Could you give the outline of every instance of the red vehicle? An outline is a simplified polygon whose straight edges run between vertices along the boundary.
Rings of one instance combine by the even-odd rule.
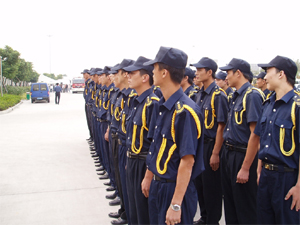
[[[83,92],[84,90],[85,84],[85,80],[82,78],[73,78],[72,83],[72,93]]]

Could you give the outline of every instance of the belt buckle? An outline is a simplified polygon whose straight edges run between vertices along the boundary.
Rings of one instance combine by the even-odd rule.
[[[127,157],[130,158],[130,153],[131,152],[127,151]]]
[[[269,164],[265,164],[264,168],[265,166],[265,169],[270,170],[270,165]]]

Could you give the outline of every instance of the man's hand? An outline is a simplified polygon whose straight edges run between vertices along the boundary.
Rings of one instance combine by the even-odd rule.
[[[150,187],[153,177],[153,173],[149,170],[147,169],[143,180],[141,184],[141,188],[142,192],[147,199],[149,197],[149,193]]]
[[[210,165],[213,171],[217,171],[218,170],[220,161],[219,154],[216,154],[212,153],[210,160]]]
[[[238,171],[237,179],[236,183],[239,183],[243,184],[247,182],[248,182],[249,178],[249,170],[248,170],[241,168],[239,172]]]
[[[108,141],[109,141],[109,131],[107,130],[104,136],[105,140]]]
[[[300,185],[296,185],[292,187],[287,194],[285,198],[285,200],[288,200],[292,195],[292,199],[291,210],[293,210],[295,206],[295,210],[298,212],[300,209]]]
[[[174,225],[181,222],[181,210],[177,211],[175,211],[170,207],[172,206],[170,206],[166,214],[166,221],[165,221],[167,225]]]

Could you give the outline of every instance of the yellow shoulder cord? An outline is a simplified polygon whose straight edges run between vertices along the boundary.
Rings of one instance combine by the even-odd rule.
[[[111,116],[113,116],[113,106],[115,105],[111,104]]]
[[[114,112],[114,116],[117,121],[121,120],[120,119],[121,112],[119,110],[119,107],[116,107]],[[124,104],[123,99],[122,97],[121,104],[121,111],[123,110]]]
[[[107,104],[105,107],[105,102],[103,102],[103,107],[106,111],[108,109],[110,100],[110,94],[112,89],[110,89],[108,93],[108,99]]]
[[[280,149],[283,155],[287,156],[291,156],[294,153],[295,149],[294,132],[296,129],[296,120],[295,116],[296,112],[296,102],[293,102],[293,104],[291,110],[291,116],[293,125],[292,130],[292,146],[290,150],[289,151],[285,151],[284,146],[285,132],[285,128],[280,127],[280,135],[279,133],[280,141]]]
[[[177,113],[177,110],[175,110],[172,117],[171,132],[172,138],[174,143],[169,150],[167,159],[166,160],[164,164],[163,170],[161,170],[160,166],[160,162],[164,153],[166,147],[167,139],[163,136],[162,144],[161,144],[157,158],[156,163],[156,168],[159,174],[165,174],[167,170],[167,165],[170,160],[170,159],[174,152],[177,147],[175,140],[175,117]],[[188,110],[190,112],[194,119],[197,127],[198,133],[197,139],[199,139],[201,135],[201,127],[199,118],[195,112],[191,107],[187,105],[183,105],[183,108]],[[182,109],[179,110],[182,111]]]
[[[227,98],[228,99],[228,103],[232,97],[232,93],[230,93]]]
[[[98,109],[98,96],[96,96],[95,105]]]
[[[271,95],[273,93],[272,92],[268,93],[268,95],[266,97],[267,100]]]
[[[143,146],[143,132],[145,128],[148,132],[148,129],[146,125],[146,109],[150,104],[151,106],[152,100],[160,101],[159,100],[159,98],[155,97],[151,97],[151,101],[146,102],[144,105],[142,113],[142,126],[140,132],[140,147],[138,148],[137,149],[135,144],[136,140],[136,134],[137,126],[138,125],[134,124],[133,129],[132,142],[131,149],[135,154],[139,154]]]
[[[132,90],[129,96],[127,103],[127,104],[129,108],[129,105],[131,98],[137,95],[138,94],[133,91],[135,90]]]
[[[257,90],[261,95],[263,99],[264,102],[265,100],[265,95],[260,89],[253,87],[252,88],[252,89]]]
[[[190,98],[196,93],[198,92],[194,90],[195,91],[190,91],[188,97]]]
[[[211,100],[212,115],[212,119],[210,124],[208,125],[207,126],[207,122],[209,111],[208,109],[205,109],[205,118],[204,122],[206,130],[207,129],[212,129],[214,125],[214,118],[216,117],[214,105],[215,96],[216,94],[220,94],[221,91],[225,92],[223,91],[225,90],[220,89],[216,89],[212,95]],[[226,96],[226,93],[225,94]]]

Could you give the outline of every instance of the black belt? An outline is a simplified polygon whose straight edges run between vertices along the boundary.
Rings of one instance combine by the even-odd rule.
[[[172,180],[166,179],[158,177],[159,176],[154,175],[153,180],[167,183],[173,183],[176,181]]]
[[[107,122],[107,120],[105,120],[99,119],[100,122]]]
[[[139,159],[146,160],[148,153],[146,152],[141,152],[138,154],[132,153],[134,152],[127,151],[127,156],[128,158]]]
[[[111,132],[112,139],[113,138],[117,138],[118,136],[119,135],[115,132]]]
[[[215,140],[215,139],[204,137],[204,144],[206,144],[210,142],[214,142]]]
[[[292,172],[296,171],[295,169],[283,166],[284,165],[278,165],[267,163],[263,161],[262,160],[263,168],[264,168],[271,171],[279,171],[288,172]]]
[[[246,153],[247,147],[241,146],[236,146],[225,143],[226,150],[227,149],[232,151],[243,152],[241,153]]]

